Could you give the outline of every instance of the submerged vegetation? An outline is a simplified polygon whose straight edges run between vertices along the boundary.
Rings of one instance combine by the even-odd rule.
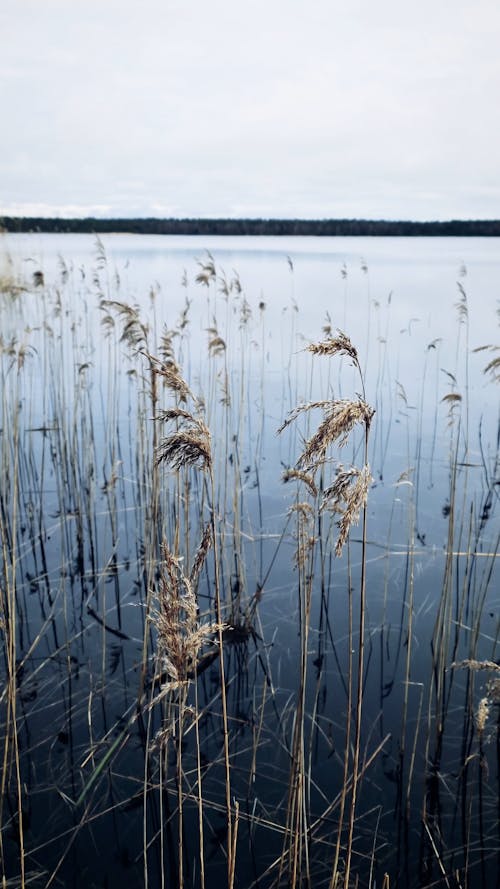
[[[287,887],[432,887],[492,889],[500,871],[500,708],[498,576],[499,417],[497,345],[469,342],[469,307],[462,269],[449,330],[456,366],[442,373],[440,340],[430,341],[422,357],[417,405],[391,370],[391,342],[385,337],[392,300],[383,308],[370,295],[368,266],[362,265],[368,303],[363,327],[346,333],[327,316],[314,341],[299,341],[300,315],[292,286],[277,340],[263,297],[252,303],[237,272],[228,276],[209,252],[200,258],[172,318],[155,283],[141,306],[128,294],[99,239],[92,268],[75,268],[61,257],[55,279],[36,265],[27,279],[6,257],[0,275],[2,405],[0,423],[0,624],[3,680],[0,692],[0,859],[4,886]],[[478,414],[473,392],[487,390],[490,411]],[[339,279],[346,307],[348,269],[343,265]]]

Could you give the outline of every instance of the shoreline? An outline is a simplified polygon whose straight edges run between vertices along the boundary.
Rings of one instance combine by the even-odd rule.
[[[25,217],[0,216],[0,230],[9,233],[67,233],[183,235],[252,236],[371,237],[500,237],[500,220],[459,220],[435,221],[338,219],[309,220],[299,219],[179,218],[87,218]]]

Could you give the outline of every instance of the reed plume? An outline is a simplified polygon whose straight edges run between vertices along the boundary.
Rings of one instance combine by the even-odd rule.
[[[156,597],[156,607],[152,613],[152,621],[157,630],[158,674],[164,680],[156,702],[168,694],[174,694],[177,711],[175,726],[177,741],[176,761],[177,765],[178,835],[178,887],[184,889],[184,802],[183,779],[183,738],[185,719],[189,713],[194,719],[197,744],[198,810],[199,815],[200,869],[204,886],[203,804],[198,721],[197,691],[195,687],[195,710],[187,706],[187,698],[190,682],[196,678],[200,652],[205,642],[209,640],[213,643],[215,634],[222,631],[216,624],[200,621],[195,591],[195,585],[212,540],[211,535],[205,532],[189,577],[183,572],[180,558],[175,557],[164,540],[162,549],[163,561]],[[160,748],[167,743],[174,729],[174,723],[167,720],[155,738]]]
[[[196,430],[178,430],[160,441],[156,450],[156,464],[163,462],[171,466],[175,471],[185,466],[198,466],[202,469],[208,469],[211,465],[210,434],[206,426],[203,433]]]
[[[356,349],[347,335],[338,329],[337,336],[329,336],[324,340],[318,343],[308,345],[307,350],[314,354],[327,356],[342,355],[350,357],[359,369],[359,363],[358,354]]]
[[[208,345],[209,352],[212,356],[216,356],[222,354],[226,351],[226,344],[223,338],[217,335],[217,333],[213,334],[209,331],[211,334]]]
[[[492,382],[500,382],[500,355],[497,354],[483,369],[483,374],[492,376],[491,377]],[[498,353],[500,350],[500,346],[488,344],[490,345],[481,346],[472,350],[474,353],[484,351],[489,351],[493,353]]]
[[[305,404],[301,404],[295,407],[277,430],[277,434],[281,434],[291,423],[295,421],[300,414],[304,412],[316,409],[326,409],[331,405],[331,401],[327,400],[311,402]]]
[[[100,303],[100,308],[105,313],[103,317],[103,324],[109,326],[109,310],[113,310],[123,322],[123,328],[121,336],[121,341],[127,344],[132,348],[138,349],[146,346],[148,341],[149,331],[148,325],[142,322],[138,308],[117,300],[110,300],[102,299]]]
[[[289,468],[283,472],[282,477],[283,482],[286,483],[291,480],[302,481],[306,486],[313,497],[317,496],[318,491],[312,475],[303,471]]]
[[[335,480],[323,493],[320,511],[327,507],[342,514],[335,554],[340,557],[352,524],[358,521],[362,509],[363,518],[359,615],[359,633],[354,742],[352,756],[352,786],[347,828],[344,882],[345,889],[349,887],[359,776],[363,690],[366,593],[367,501],[371,478],[367,457],[369,432],[374,411],[364,398],[364,379],[356,349],[346,335],[339,331],[337,335],[308,346],[308,351],[319,356],[349,356],[358,370],[363,397],[313,402],[299,405],[291,412],[278,431],[282,431],[301,415],[314,409],[322,409],[324,416],[315,433],[307,440],[294,470],[285,472],[284,479],[297,478],[305,482],[310,492],[318,492],[314,475],[325,463],[328,449],[334,444],[343,448],[355,426],[359,424],[364,428],[364,468],[340,469]],[[315,538],[307,529],[312,511],[310,504],[297,502],[293,508],[298,518],[298,526],[295,562],[299,570],[299,585],[304,591],[304,602],[301,609],[301,673],[296,728],[293,744],[293,765],[290,778],[289,813],[288,828],[290,832],[289,859],[289,877],[292,887],[301,881],[302,855],[306,850],[307,820],[302,817],[301,806],[306,793],[304,778],[304,694],[307,672],[307,651]],[[330,882],[331,889],[338,889],[340,877],[340,854],[351,746],[351,707],[349,703],[344,754],[344,786],[334,859]],[[350,666],[348,700],[352,701],[352,674]],[[285,857],[285,846],[280,861],[280,879]],[[353,648],[352,627],[350,628],[349,649]],[[303,576],[306,563],[309,569],[307,576]]]
[[[168,681],[163,690],[172,690],[194,678],[199,653],[204,643],[212,638],[217,629],[216,624],[200,622],[194,584],[191,578],[196,582],[211,542],[211,536],[204,535],[204,545],[199,549],[190,577],[183,573],[181,566],[181,559],[174,556],[165,541],[163,545],[163,565],[160,574],[157,596],[157,605],[151,618],[157,630],[159,656],[162,674],[168,676]]]
[[[352,430],[356,424],[362,424],[369,430],[374,411],[364,400],[355,400],[343,399],[336,401],[330,402],[325,412],[325,417],[319,426],[315,434],[308,440],[304,449],[297,462],[299,468],[311,467],[324,459],[328,447],[336,442],[340,448],[345,445]]]
[[[163,462],[171,466],[175,471],[184,466],[197,466],[204,470],[210,469],[212,463],[210,431],[203,420],[182,408],[174,407],[157,412],[156,418],[165,422],[175,421],[180,427],[160,441],[155,450],[156,465]],[[180,374],[175,373],[175,391],[183,393],[188,388]]]
[[[207,250],[207,257],[205,261],[197,260],[200,270],[195,279],[198,284],[208,287],[212,281],[216,279],[216,271],[214,259],[211,253]]]
[[[196,591],[201,570],[205,562],[205,560],[209,550],[213,544],[213,531],[211,523],[206,525],[201,541],[196,552],[195,556],[189,577],[189,581],[193,590]]]
[[[168,360],[164,362],[160,362],[152,356],[147,355],[148,358],[153,361],[156,374],[162,379],[165,387],[181,401],[185,403],[190,399],[197,403],[197,401],[183,377],[182,377],[180,369],[174,361]]]
[[[484,696],[479,702],[478,708],[476,712],[475,720],[476,726],[479,736],[482,736],[484,732],[491,708],[491,704],[488,696]]]
[[[335,549],[336,555],[340,557],[352,525],[359,523],[361,509],[366,506],[370,486],[373,480],[370,472],[370,468],[367,463],[361,470],[353,466],[347,470],[340,469],[334,482],[325,489],[321,504],[321,509],[327,508],[335,512],[341,513],[342,517],[338,522],[339,534]]]

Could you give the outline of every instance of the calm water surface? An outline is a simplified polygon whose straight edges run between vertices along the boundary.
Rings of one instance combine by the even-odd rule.
[[[252,600],[252,628],[227,642],[227,665],[233,793],[241,808],[235,885],[276,886],[285,834],[291,745],[297,712],[301,627],[304,621],[295,518],[286,519],[297,489],[281,480],[322,417],[309,411],[281,437],[275,431],[296,404],[357,396],[361,383],[347,359],[312,357],[305,347],[342,328],[359,350],[367,401],[375,407],[369,454],[373,482],[368,501],[367,601],[362,748],[363,777],[357,809],[353,871],[362,886],[381,886],[386,872],[391,886],[496,886],[499,782],[495,672],[451,666],[466,660],[498,660],[498,387],[484,369],[495,353],[477,348],[498,344],[499,239],[201,238],[106,235],[101,245],[87,235],[7,235],[1,241],[24,293],[0,305],[3,352],[2,489],[3,587],[14,570],[17,608],[18,713],[26,867],[32,886],[137,886],[178,884],[176,728],[164,752],[155,739],[166,717],[160,705],[137,712],[148,589],[159,577],[147,573],[154,446],[145,353],[160,354],[165,328],[189,386],[204,401],[217,469],[216,493],[225,598],[243,621]],[[329,884],[343,779],[349,650],[357,656],[359,636],[349,636],[349,590],[357,628],[361,554],[361,526],[352,527],[350,551],[335,561],[336,516],[317,511],[311,527],[316,549],[306,662],[305,735],[307,838],[311,885]],[[197,682],[204,778],[206,886],[225,880],[224,784],[219,668],[208,661]],[[172,548],[179,520],[190,538],[189,562],[199,540],[199,509],[207,521],[207,496],[200,471],[193,473],[183,499],[175,499],[172,473],[162,473],[161,513],[155,546],[164,534]],[[199,886],[196,746],[192,724],[184,739],[183,769],[186,884]],[[19,886],[18,799],[12,774],[4,798],[4,865],[8,880]],[[136,305],[148,327],[148,345],[132,349],[125,341],[117,302]],[[362,439],[355,434],[343,450],[329,453],[322,486],[338,465],[362,464]],[[214,566],[209,560],[198,591],[202,611],[212,603]],[[152,697],[155,638],[149,626],[147,693]],[[481,698],[490,707],[487,728],[478,734],[475,720]],[[206,286],[195,280],[209,260],[212,255],[217,277]],[[33,272],[43,270],[44,286],[32,287]],[[28,349],[24,363],[14,361],[21,343]],[[9,732],[3,694],[2,733]],[[101,323],[107,314],[115,319],[112,331]],[[226,348],[208,345],[219,335]]]

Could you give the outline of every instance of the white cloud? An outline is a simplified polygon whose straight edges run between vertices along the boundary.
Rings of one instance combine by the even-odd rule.
[[[7,204],[0,203],[0,215],[9,216],[54,217],[58,218],[93,217],[105,217],[111,214],[112,210],[111,205],[101,204],[58,204],[36,203],[20,202],[18,203]]]

